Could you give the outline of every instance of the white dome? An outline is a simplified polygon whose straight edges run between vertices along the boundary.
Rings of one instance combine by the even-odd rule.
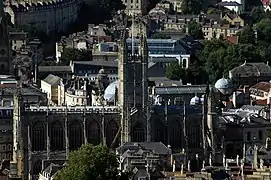
[[[232,84],[231,80],[224,78],[222,78],[218,80],[215,84],[215,88],[219,90],[222,94],[231,94],[232,88],[233,88],[233,84]]]
[[[116,89],[118,85],[118,81],[115,81],[110,84],[109,85],[105,90],[104,99],[109,102],[114,102],[115,98]]]
[[[218,89],[228,89],[233,87],[232,84],[231,80],[224,78],[222,78],[218,80],[215,84],[215,88]]]
[[[198,97],[197,96],[193,97],[190,101],[190,105],[196,105],[201,103],[201,99]]]

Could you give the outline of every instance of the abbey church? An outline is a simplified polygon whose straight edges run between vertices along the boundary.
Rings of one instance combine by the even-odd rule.
[[[198,103],[191,105],[179,104],[173,99],[170,104],[168,100],[173,97],[165,97],[161,105],[155,105],[153,96],[151,96],[152,87],[149,86],[147,74],[148,68],[148,49],[146,37],[142,37],[138,51],[128,51],[125,33],[124,34],[119,44],[118,71],[118,80],[116,88],[114,90],[116,103],[96,106],[35,106],[24,103],[20,85],[18,91],[14,96],[13,131],[13,158],[10,169],[10,176],[16,178],[31,179],[35,179],[43,168],[42,164],[46,161],[50,162],[67,159],[70,151],[78,148],[83,144],[87,143],[98,144],[102,143],[113,149],[128,142],[161,142],[178,151],[185,149],[192,153],[202,153],[202,141],[201,122],[203,117],[207,117],[207,108]],[[207,106],[215,106],[215,102],[211,101]],[[172,109],[170,105],[177,106],[180,109]],[[214,108],[208,108],[208,112],[212,110]],[[210,112],[209,119],[213,116]],[[196,154],[190,154],[192,157]],[[209,89],[208,85],[205,89]]]

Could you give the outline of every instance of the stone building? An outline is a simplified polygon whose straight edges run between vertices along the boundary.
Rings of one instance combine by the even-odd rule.
[[[239,88],[241,86],[248,85],[249,87],[254,85],[262,81],[264,82],[268,82],[270,80],[271,76],[271,69],[268,63],[250,63],[244,62],[243,64],[234,68],[229,71],[229,77],[232,81],[235,88]]]
[[[145,14],[147,13],[147,9],[149,1],[147,0],[123,0],[123,3],[126,7],[125,12],[126,10],[126,13],[130,15],[134,13],[137,14]]]
[[[40,31],[46,32],[48,34],[54,32],[66,32],[70,24],[74,22],[77,18],[79,5],[77,0],[70,0],[52,1],[50,2],[45,0],[41,1],[31,1],[31,4],[25,1],[19,0],[21,1],[9,1],[6,6],[4,10],[11,16],[11,22],[18,28],[26,27],[27,28],[35,28]]]
[[[119,46],[118,71],[118,77],[117,92],[117,105],[87,106],[33,106],[24,103],[21,96],[20,87],[14,97],[13,126],[13,158],[10,169],[10,177],[17,177],[25,179],[30,178],[36,179],[42,168],[42,160],[67,159],[70,151],[78,148],[83,144],[88,143],[97,144],[102,143],[111,148],[115,148],[128,142],[162,142],[169,145],[174,149],[184,149],[188,156],[195,157],[195,153],[202,153],[201,143],[202,139],[201,126],[202,118],[208,121],[208,128],[212,128],[211,123],[216,121],[217,114],[214,109],[216,105],[213,94],[214,92],[208,85],[201,89],[203,94],[207,93],[206,89],[211,92],[208,97],[208,112],[207,109],[207,99],[203,100],[204,108],[200,104],[200,100],[196,99],[194,104],[179,104],[168,106],[169,94],[165,94],[166,104],[159,106],[152,105],[153,100],[148,95],[148,83],[147,79],[148,61],[148,48],[146,38],[142,38],[140,45],[139,52],[135,53],[128,53],[126,38],[124,36]],[[211,151],[208,144],[205,150]],[[199,88],[195,88],[195,92],[199,91]],[[186,91],[192,90],[186,87]],[[175,97],[180,95],[175,93]],[[213,143],[209,145],[213,148]]]
[[[0,4],[0,20],[1,18],[0,25],[0,70],[2,74],[10,74],[12,71],[13,65],[12,67],[12,62],[11,55],[12,57],[11,50],[9,44],[8,24],[8,20],[7,16],[4,11],[3,6],[3,1],[1,1]]]

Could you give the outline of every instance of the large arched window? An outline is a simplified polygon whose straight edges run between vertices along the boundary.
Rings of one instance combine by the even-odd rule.
[[[138,121],[132,129],[132,138],[131,136],[132,142],[144,142],[145,140],[145,136],[144,125],[141,123],[139,122]]]
[[[109,122],[107,126],[106,131],[107,145],[110,147],[118,131],[119,127],[117,123],[113,120]],[[116,143],[117,145],[117,142]]]
[[[32,151],[40,151],[45,150],[45,127],[44,123],[43,123],[39,121],[35,123],[32,127],[32,134],[31,138],[32,144]]]
[[[101,135],[100,131],[100,127],[98,123],[96,122],[98,121],[93,120],[93,121],[89,123],[88,129],[87,131],[88,143],[92,143],[90,144],[96,145],[100,143]]]
[[[64,130],[62,124],[58,121],[56,121],[52,123],[51,126],[50,140],[51,144],[51,150],[54,151],[59,150],[63,150],[64,148]]]
[[[34,164],[33,166],[33,170],[32,175],[35,175],[33,176],[39,175],[40,171],[41,173],[42,167],[42,161],[41,160],[37,160]]]
[[[171,145],[171,147],[176,148],[183,148],[182,145],[182,128],[178,120],[176,119],[172,119],[172,120],[168,122],[169,127],[168,128],[169,142],[170,140],[169,145]]]
[[[159,119],[157,119],[153,122],[155,122],[153,127],[155,127],[153,139],[156,142],[161,142],[165,143],[165,139],[166,140],[164,132],[165,132],[165,128],[166,128],[163,123],[161,123]]]
[[[79,122],[77,121],[75,121],[69,125],[69,146],[70,150],[75,150],[79,148],[80,147],[81,147],[83,141],[82,134],[82,128]]]
[[[190,124],[187,129],[188,139],[188,144],[189,148],[200,148],[201,136],[201,130],[199,125],[195,124]]]

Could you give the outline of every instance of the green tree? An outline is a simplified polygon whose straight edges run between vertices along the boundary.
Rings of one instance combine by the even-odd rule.
[[[262,19],[259,23],[258,22],[256,26],[258,35],[258,40],[268,42],[268,45],[271,41],[271,19],[269,18],[266,18]]]
[[[87,50],[81,50],[73,48],[64,48],[63,52],[61,56],[61,64],[65,65],[69,65],[70,61],[91,61],[92,59],[92,55],[91,51]]]
[[[239,37],[239,43],[246,44],[255,44],[255,36],[253,28],[249,26],[246,26],[242,31],[237,33],[237,34]]]
[[[58,180],[128,180],[129,178],[128,173],[124,173],[120,174],[118,167],[118,162],[116,156],[112,153],[111,153],[109,149],[102,145],[94,146],[90,144],[87,144],[82,146],[79,150],[71,152],[68,161],[68,165],[64,168],[56,175],[55,179]]]
[[[154,39],[171,39],[171,37],[162,33],[156,32],[158,33],[154,33],[151,37]]]
[[[256,23],[263,19],[265,15],[265,13],[263,9],[263,7],[259,6],[257,6],[253,8],[250,13],[250,17],[252,18],[252,22],[255,23]]]
[[[190,21],[187,26],[188,30],[188,34],[196,39],[201,39],[203,38],[203,34],[201,25],[195,21]]]
[[[245,61],[250,62],[261,62],[263,58],[261,57],[263,56],[259,50],[260,49],[256,46],[251,44],[238,44],[236,45],[225,42],[221,40],[212,40],[205,43],[205,46],[202,51],[200,57],[203,65],[204,62],[206,71],[208,73],[210,82],[214,82],[220,78],[225,75],[227,76],[228,75],[228,71],[236,66],[241,64],[245,62]]]
[[[185,78],[185,71],[182,67],[178,62],[173,62],[169,64],[166,68],[165,74],[167,78],[171,79],[172,80],[179,80]]]
[[[203,5],[203,1],[201,0],[183,0],[182,3],[181,8],[183,13],[186,14],[199,14],[202,9]]]

